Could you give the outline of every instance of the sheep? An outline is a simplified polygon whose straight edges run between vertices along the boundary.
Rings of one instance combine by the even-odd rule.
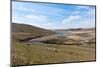
[[[48,48],[49,51],[57,52],[59,51],[55,48]]]

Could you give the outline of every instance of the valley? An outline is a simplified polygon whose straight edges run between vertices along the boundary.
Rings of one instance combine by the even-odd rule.
[[[96,45],[95,28],[87,28],[75,29],[59,30],[48,30],[35,27],[34,28],[31,26],[26,25],[24,26],[21,25],[21,26],[17,24],[17,28],[16,25],[16,23],[14,27],[13,26],[12,39],[12,61],[13,65],[22,65],[39,64],[45,64],[58,63],[73,62],[90,61],[95,61],[96,59],[95,51]]]

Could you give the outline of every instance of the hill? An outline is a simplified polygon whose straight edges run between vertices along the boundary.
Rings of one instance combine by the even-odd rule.
[[[12,23],[12,31],[13,37],[19,39],[23,39],[29,37],[27,38],[32,37],[39,37],[40,35],[40,37],[54,34],[54,32],[49,30],[37,27],[30,25],[24,24]]]
[[[23,24],[18,24],[12,23],[12,32],[14,40],[13,38],[12,41],[12,48],[11,52],[12,56],[11,54],[12,62],[11,60],[13,67],[17,67],[19,65],[23,65],[40,64],[45,64],[58,63],[73,62],[90,61],[95,61],[96,59],[96,48],[95,50],[96,46],[96,43],[95,28],[85,29],[75,29],[71,30],[73,29],[67,30],[56,30],[58,33],[54,34],[55,31],[53,32],[49,30],[44,29],[29,25]],[[68,32],[63,34],[61,33],[58,32],[60,32]]]

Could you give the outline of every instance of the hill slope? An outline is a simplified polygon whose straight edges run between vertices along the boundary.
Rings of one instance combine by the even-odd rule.
[[[19,38],[23,39],[29,37],[27,38],[31,37],[40,36],[45,36],[54,34],[54,32],[46,29],[44,29],[30,25],[24,24],[12,23],[12,29],[13,37],[14,37],[18,39],[21,39]]]

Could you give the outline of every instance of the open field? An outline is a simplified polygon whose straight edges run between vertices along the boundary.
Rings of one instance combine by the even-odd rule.
[[[83,61],[94,61],[95,59],[95,48],[89,48],[76,46],[70,45],[64,45],[50,44],[38,45],[36,44],[26,45],[23,43],[14,42],[14,44],[12,48],[12,59],[13,59],[12,61],[14,65],[20,65],[35,64],[39,64],[54,63],[68,62]],[[56,51],[50,50],[48,49],[56,49]]]

